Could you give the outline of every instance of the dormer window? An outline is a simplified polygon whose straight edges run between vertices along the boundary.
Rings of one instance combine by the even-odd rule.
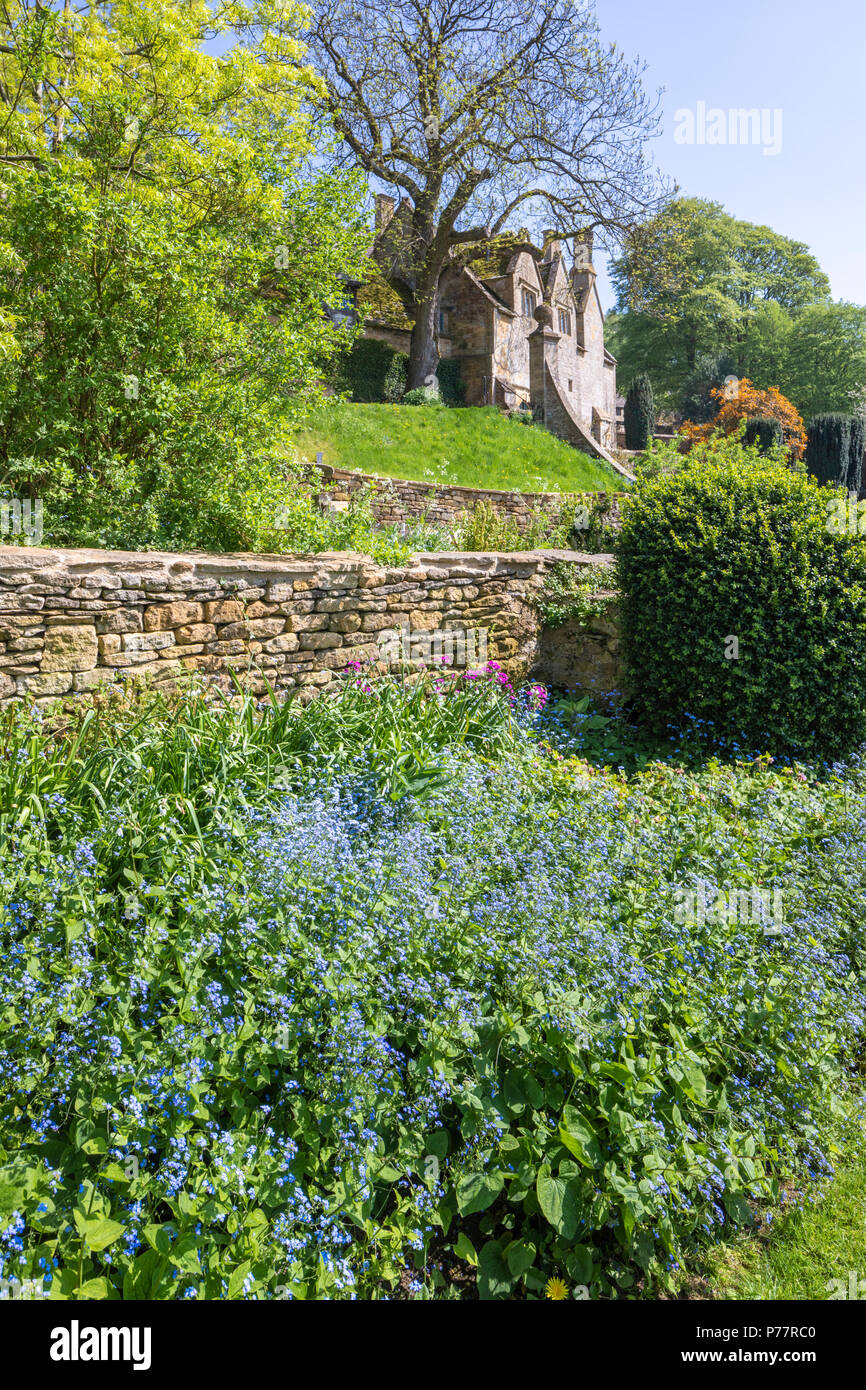
[[[522,314],[526,317],[533,317],[537,304],[536,294],[529,290],[524,288],[522,291]]]
[[[563,308],[559,308],[558,315],[558,323],[560,333],[566,336],[570,336],[571,328],[570,313]]]

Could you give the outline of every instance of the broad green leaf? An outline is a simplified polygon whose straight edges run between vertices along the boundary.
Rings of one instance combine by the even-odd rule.
[[[468,1174],[457,1183],[457,1199],[459,1212],[464,1216],[484,1211],[490,1206],[502,1190],[504,1183],[504,1176],[501,1172],[485,1173]]]

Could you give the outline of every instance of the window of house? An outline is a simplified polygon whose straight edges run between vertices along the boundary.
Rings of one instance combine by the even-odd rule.
[[[524,316],[531,317],[534,313],[536,307],[537,301],[535,293],[527,289],[523,289],[522,294],[522,312]]]
[[[447,331],[447,318],[444,310],[440,308],[438,317],[439,329],[439,333],[444,335]]]
[[[568,388],[569,392],[573,392],[573,380],[569,378],[568,384]]]
[[[558,314],[559,332],[565,335],[570,335],[570,314],[567,310],[560,308]]]

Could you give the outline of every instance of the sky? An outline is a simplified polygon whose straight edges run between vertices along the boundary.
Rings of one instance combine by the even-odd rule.
[[[722,203],[730,214],[807,244],[830,279],[833,297],[866,305],[866,0],[725,0],[711,5],[701,0],[598,0],[597,11],[604,39],[616,42],[626,55],[646,61],[645,88],[653,93],[662,87],[663,134],[650,145],[656,165],[688,194]],[[742,108],[766,111],[766,141],[698,144],[700,102],[710,122],[713,108],[725,112],[726,134],[730,134],[729,110]],[[603,307],[615,305],[603,254],[595,256]],[[695,121],[694,144],[681,142],[690,134],[683,111],[691,111]]]

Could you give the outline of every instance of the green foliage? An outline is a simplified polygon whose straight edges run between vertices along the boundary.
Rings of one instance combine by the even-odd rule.
[[[765,416],[747,417],[743,438],[745,445],[756,445],[762,454],[767,454],[775,447],[781,445],[783,440],[781,423],[773,417]]]
[[[678,403],[678,407],[683,418],[698,424],[710,422],[719,411],[719,400],[711,394],[713,390],[721,388],[727,375],[737,375],[735,359],[725,352],[719,355],[701,354],[697,360],[694,369],[684,383]]]
[[[839,301],[835,303],[820,303],[803,308],[795,317],[781,374],[777,383],[782,391],[796,406],[806,421],[821,413],[849,414],[861,406],[866,398],[866,307]]]
[[[617,550],[629,684],[651,727],[661,730],[690,716],[708,738],[722,744],[782,753],[804,749],[826,757],[848,753],[866,733],[866,548],[858,538],[834,534],[828,514],[833,495],[776,462],[768,463],[738,442],[733,452],[696,447],[679,473],[641,481],[627,505]]]
[[[669,406],[676,402],[701,355],[733,354],[737,360],[735,375],[748,376],[759,386],[778,386],[800,406],[785,380],[763,378],[760,367],[773,371],[778,360],[779,316],[765,306],[773,303],[783,312],[782,326],[808,305],[829,300],[829,281],[806,246],[763,227],[733,219],[718,203],[682,197],[636,228],[612,269],[619,311],[611,327],[610,346],[626,379],[640,371],[651,371],[656,389]],[[755,359],[745,356],[746,345]]]
[[[618,312],[609,317],[605,332],[624,380],[642,371],[651,371],[658,394],[667,406],[682,406],[684,417],[702,424],[715,413],[707,388],[720,382],[707,379],[709,363],[725,357],[724,368],[713,375],[747,377],[760,389],[778,388],[807,421],[819,412],[849,413],[863,401],[866,390],[866,307],[829,300],[829,282],[806,247],[770,230],[734,220],[718,205],[695,199],[679,199],[635,231],[612,271],[618,295]]]
[[[624,417],[626,448],[637,450],[646,449],[655,431],[656,416],[652,386],[650,378],[647,373],[642,373],[632,381],[625,400]]]
[[[553,627],[572,621],[584,624],[591,618],[604,616],[616,596],[610,593],[617,583],[610,565],[592,565],[582,566],[566,562],[554,564],[545,574],[543,591],[538,602],[545,625]]]
[[[852,1125],[841,1147],[833,1179],[817,1197],[795,1192],[782,1204],[781,1211],[769,1212],[756,1231],[740,1233],[736,1238],[706,1252],[706,1258],[689,1272],[688,1280],[693,1290],[695,1276],[702,1280],[706,1296],[712,1299],[813,1302],[864,1296],[863,1272],[866,1267],[866,1224],[861,1219],[866,1193],[866,1137],[861,1126]]]
[[[418,387],[406,392],[402,399],[402,404],[409,406],[441,407],[443,403],[442,397],[438,385]]]
[[[866,418],[862,413],[851,417],[849,464],[846,484],[848,491],[854,493],[858,498],[862,489],[864,452],[866,448]]]
[[[846,487],[852,457],[851,442],[851,418],[840,414],[822,414],[814,417],[808,425],[805,465],[809,474],[820,482]]]
[[[544,547],[556,548],[565,543],[564,537],[568,527],[568,522],[537,508],[531,513],[528,523],[521,526],[513,516],[504,513],[483,498],[477,502],[465,516],[457,531],[456,540],[458,548],[465,551],[491,551],[512,552]]]
[[[439,362],[436,373],[442,400],[448,407],[459,407],[463,405],[465,393],[464,383],[462,379],[460,358],[442,358]]]
[[[320,311],[322,300],[339,297],[341,272],[355,267],[364,246],[362,189],[356,176],[301,174],[311,147],[309,118],[301,110],[316,80],[297,60],[301,12],[287,4],[279,21],[243,4],[214,18],[207,7],[164,5],[156,15],[147,6],[122,0],[118,5],[30,20],[17,10],[5,15],[4,80],[7,92],[44,86],[41,106],[21,100],[3,126],[7,155],[0,172],[4,216],[0,316],[14,324],[16,348],[0,374],[0,487],[43,500],[46,543],[138,547],[232,549],[271,548],[280,505],[299,485],[291,470],[273,465],[290,418],[344,340]],[[200,44],[210,32],[239,39],[223,59],[203,54]]]
[[[577,496],[564,496],[557,510],[550,512],[538,504],[531,508],[528,518],[519,525],[516,518],[484,499],[478,501],[465,516],[454,538],[455,546],[465,551],[524,551],[538,548],[555,549],[573,549],[588,553],[606,552],[611,548],[614,529],[610,521],[608,499],[604,493],[587,505],[587,499]]]
[[[354,402],[365,403],[396,402],[401,399],[405,390],[408,358],[405,354],[376,339],[358,337],[339,361],[333,379],[338,389],[347,391]]]

